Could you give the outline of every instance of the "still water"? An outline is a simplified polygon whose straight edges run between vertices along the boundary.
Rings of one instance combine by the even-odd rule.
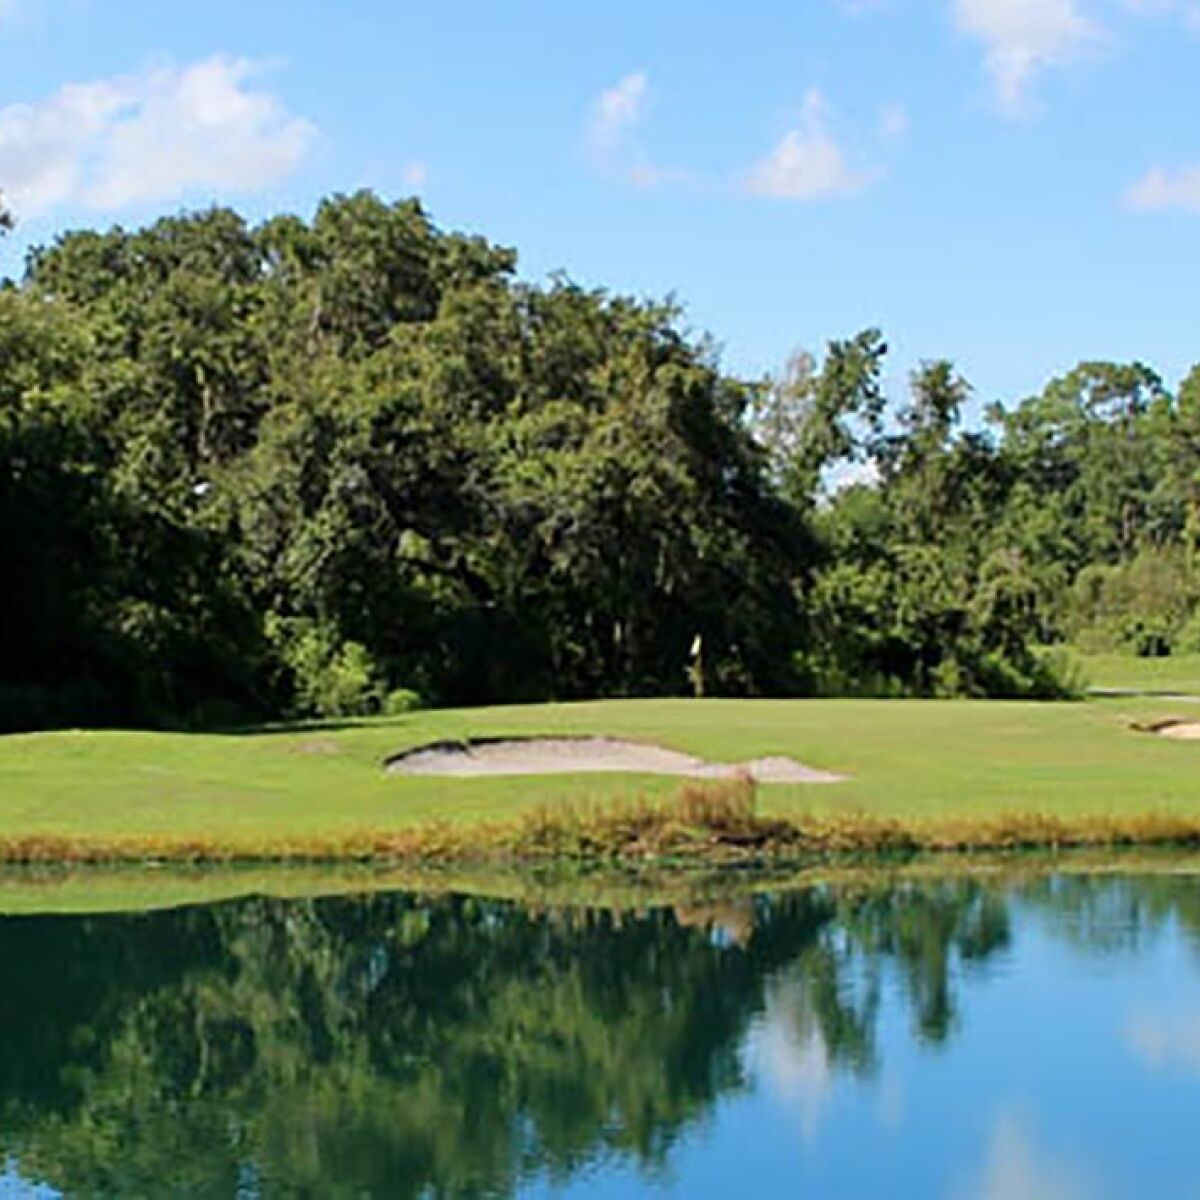
[[[256,898],[140,915],[0,918],[0,1196],[626,1197],[911,1196],[915,1197],[1200,1196],[1200,876],[1052,876],[1018,882],[865,880],[686,907],[615,911],[403,893],[302,901]]]

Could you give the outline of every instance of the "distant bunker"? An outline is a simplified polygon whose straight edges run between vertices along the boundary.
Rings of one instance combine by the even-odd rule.
[[[1200,741],[1200,721],[1193,718],[1170,718],[1143,725],[1134,726],[1141,731],[1152,733],[1162,737],[1183,741]]]
[[[748,778],[757,783],[830,784],[845,781],[843,776],[811,768],[788,757],[770,756],[734,764],[712,762],[681,752],[645,743],[600,736],[565,737],[548,736],[512,738],[477,738],[463,742],[443,741],[414,748],[391,757],[385,765],[389,773],[413,776],[470,777],[528,776],[594,773],[653,774],[712,780]]]

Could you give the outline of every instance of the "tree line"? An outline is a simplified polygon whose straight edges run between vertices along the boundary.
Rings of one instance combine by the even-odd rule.
[[[253,226],[226,208],[166,218],[144,229],[70,232],[29,254],[22,277],[0,287],[0,728],[107,722],[210,725],[275,717],[394,712],[410,706],[692,692],[734,695],[867,694],[1040,696],[1060,694],[1069,683],[1041,646],[1071,640],[1156,654],[1200,648],[1196,547],[1200,532],[1200,371],[1173,393],[1143,364],[1085,363],[1029,400],[988,409],[985,423],[963,421],[971,389],[948,361],[923,363],[900,402],[884,396],[885,341],[876,330],[831,343],[819,358],[800,354],[777,379],[739,380],[723,369],[713,342],[690,331],[679,307],[582,287],[562,276],[538,285],[519,279],[513,250],[436,227],[418,203],[358,194],[326,200],[310,221],[284,215]]]

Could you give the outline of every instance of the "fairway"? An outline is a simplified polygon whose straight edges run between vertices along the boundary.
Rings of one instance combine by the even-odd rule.
[[[848,778],[831,786],[763,785],[759,792],[760,812],[784,817],[816,812],[920,818],[974,819],[1021,811],[1064,817],[1200,811],[1200,745],[1173,742],[1134,730],[1133,723],[1191,712],[1185,703],[1136,699],[1054,704],[954,701],[825,701],[644,700],[424,712],[395,719],[222,734],[78,731],[0,737],[0,830],[6,838],[201,838],[230,847],[287,847],[289,840],[398,829],[438,822],[506,821],[538,805],[673,794],[680,781],[660,776],[612,775],[480,778],[404,777],[385,773],[384,759],[411,747],[444,740],[531,734],[601,734],[639,740],[727,763],[780,754]]]
[[[1179,654],[1157,658],[1141,658],[1128,654],[1076,655],[1084,676],[1091,687],[1099,689],[1125,690],[1152,693],[1174,693],[1200,696],[1200,654]]]

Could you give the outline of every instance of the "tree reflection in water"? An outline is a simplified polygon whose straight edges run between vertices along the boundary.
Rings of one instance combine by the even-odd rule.
[[[1098,905],[1121,905],[1121,928],[1131,936],[1173,916],[1200,928],[1200,904],[1188,880],[1134,880],[1046,880],[1013,893],[968,881],[809,889],[704,909],[538,911],[507,902],[401,894],[298,902],[260,899],[136,916],[1,919],[0,1158],[19,1164],[21,1173],[75,1194],[268,1194],[477,1196],[507,1194],[536,1174],[561,1182],[598,1160],[623,1161],[651,1174],[662,1169],[676,1140],[727,1095],[751,1087],[745,1049],[757,1029],[813,1055],[823,1071],[871,1075],[879,1066],[875,1032],[882,985],[894,980],[907,999],[916,1038],[941,1044],[963,1019],[958,979],[1009,947],[1012,897],[1066,915],[1062,927],[1082,944],[1113,922],[1088,920]]]

